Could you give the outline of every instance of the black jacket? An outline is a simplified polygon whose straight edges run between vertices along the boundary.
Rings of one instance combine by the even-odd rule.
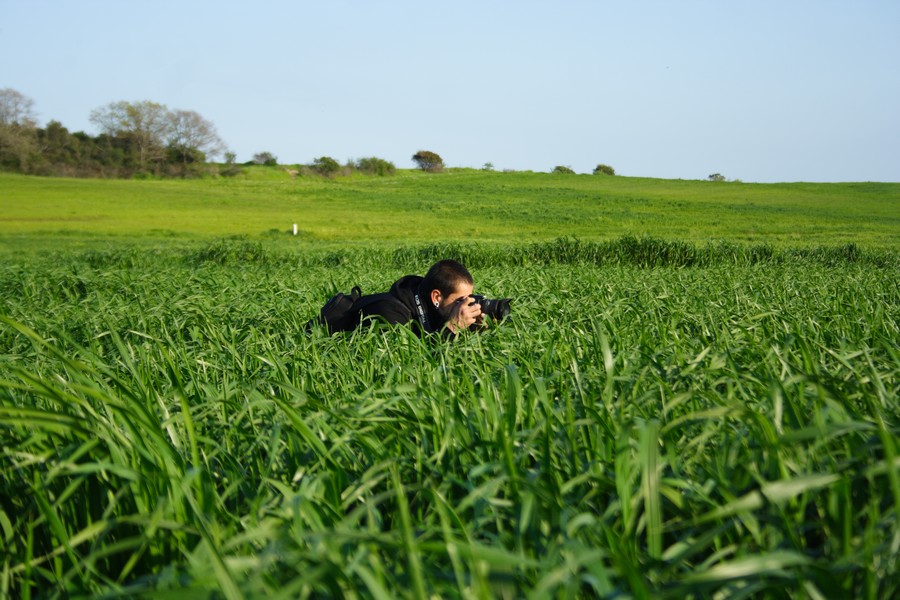
[[[431,303],[425,291],[420,292],[419,288],[424,277],[416,275],[407,275],[396,281],[386,293],[363,296],[354,305],[354,310],[359,309],[360,319],[377,319],[390,324],[403,324],[410,323],[417,332],[431,333],[443,330],[451,334],[450,330],[444,327],[445,319]]]

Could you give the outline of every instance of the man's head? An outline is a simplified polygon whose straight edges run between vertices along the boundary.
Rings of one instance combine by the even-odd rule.
[[[473,290],[474,281],[468,270],[457,261],[446,259],[435,263],[426,274],[420,286],[420,294],[423,300],[430,303],[441,312],[449,311],[458,301],[471,295]]]

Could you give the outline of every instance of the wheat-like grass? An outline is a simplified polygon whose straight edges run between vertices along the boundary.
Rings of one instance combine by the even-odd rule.
[[[563,597],[586,595],[652,597],[762,596],[777,597],[888,597],[897,594],[900,503],[898,478],[900,293],[894,272],[852,257],[837,262],[809,256],[686,265],[677,248],[657,259],[590,262],[576,244],[518,264],[473,268],[482,291],[516,298],[512,321],[452,343],[419,339],[404,328],[371,328],[332,338],[303,328],[332,287],[379,290],[404,273],[402,265],[447,249],[411,250],[392,267],[370,262],[336,271],[304,256],[288,262],[239,252],[221,262],[162,256],[98,263],[94,255],[5,266],[0,272],[3,315],[0,330],[0,540],[0,593],[17,597],[114,596],[181,590],[230,597],[366,596]]]

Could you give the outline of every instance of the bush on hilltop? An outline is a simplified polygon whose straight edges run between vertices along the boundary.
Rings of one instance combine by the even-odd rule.
[[[356,161],[355,168],[360,172],[369,175],[386,176],[395,174],[396,168],[392,162],[376,157],[366,157]]]
[[[425,150],[421,150],[412,156],[412,160],[417,164],[418,168],[424,171],[433,173],[442,171],[444,167],[443,159],[437,154],[433,152]]]

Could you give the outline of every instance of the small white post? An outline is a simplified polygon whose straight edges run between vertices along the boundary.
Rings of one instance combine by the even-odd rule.
[[[298,226],[295,222],[293,225],[293,234],[295,237],[298,233]]]

